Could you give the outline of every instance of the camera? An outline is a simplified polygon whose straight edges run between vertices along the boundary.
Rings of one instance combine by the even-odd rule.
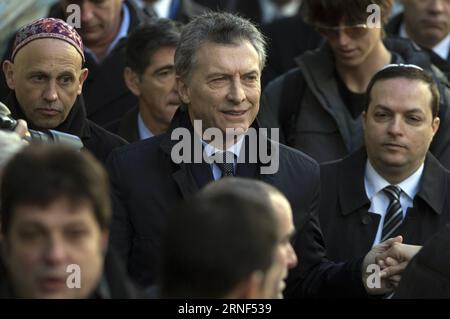
[[[57,143],[65,145],[78,150],[82,148],[83,144],[79,137],[74,135],[69,134],[53,130],[44,130],[40,131],[34,130],[29,129],[30,135],[23,138],[30,142]],[[17,121],[10,116],[10,111],[4,104],[0,102],[0,129],[5,130],[14,131],[17,125]]]

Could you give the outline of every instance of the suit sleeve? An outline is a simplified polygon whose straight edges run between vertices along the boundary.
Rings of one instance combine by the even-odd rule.
[[[325,245],[319,222],[318,213],[320,197],[320,188],[319,167],[316,165],[315,170],[314,179],[310,182],[311,190],[308,217],[298,229],[293,245],[299,260],[298,265],[290,271],[287,283],[287,287],[285,293],[285,298],[343,298],[347,297],[352,298],[363,298],[368,296],[362,283],[362,273],[361,273],[363,257],[343,263],[336,263],[332,262],[327,259]]]
[[[123,261],[125,265],[128,265],[129,255],[131,250],[133,229],[131,224],[129,212],[127,211],[125,182],[122,178],[119,154],[113,151],[110,157],[108,158],[106,166],[109,174],[110,181],[113,213],[110,231],[110,237],[109,244],[115,251]]]

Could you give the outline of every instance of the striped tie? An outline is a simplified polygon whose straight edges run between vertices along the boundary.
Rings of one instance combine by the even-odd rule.
[[[403,220],[403,213],[402,208],[400,202],[400,195],[402,191],[399,187],[390,185],[383,190],[390,200],[385,216],[383,226],[382,232],[381,241],[382,242],[390,238],[397,233],[398,229],[401,225]]]

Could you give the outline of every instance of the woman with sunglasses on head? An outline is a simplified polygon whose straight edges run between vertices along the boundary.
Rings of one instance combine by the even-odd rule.
[[[280,128],[280,141],[304,152],[320,163],[342,158],[361,147],[363,142],[361,115],[365,103],[367,86],[372,76],[388,64],[416,64],[430,72],[440,83],[445,83],[445,76],[431,63],[428,55],[405,39],[386,39],[383,29],[390,15],[393,0],[304,0],[301,11],[305,21],[315,27],[326,40],[323,46],[316,50],[307,52],[295,59],[299,67],[288,72],[269,83],[264,92],[258,117],[262,127]],[[430,150],[446,167],[450,169],[450,135],[446,133],[450,122],[450,112],[446,112],[450,99],[448,88],[442,84],[440,88],[441,92],[441,128],[435,137]]]

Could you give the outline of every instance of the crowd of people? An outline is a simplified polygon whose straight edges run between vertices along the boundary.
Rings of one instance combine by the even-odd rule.
[[[152,298],[450,298],[450,84],[450,0],[401,0],[402,11],[392,16],[394,0],[275,0],[271,1],[117,0],[61,0],[52,7],[48,17],[29,22],[14,34],[3,58],[0,88],[0,162],[0,298],[96,298],[107,299]],[[77,29],[65,20],[69,3],[79,5],[81,26]],[[70,137],[82,142],[81,150],[66,142]]]

